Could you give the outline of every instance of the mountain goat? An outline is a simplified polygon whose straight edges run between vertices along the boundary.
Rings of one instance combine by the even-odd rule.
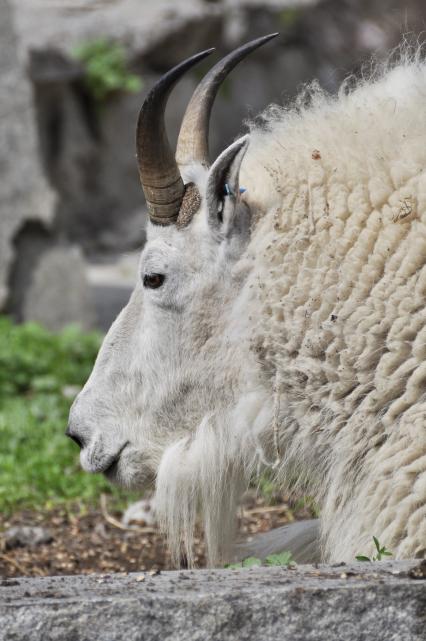
[[[73,404],[67,434],[81,446],[81,465],[87,472],[100,472],[126,487],[155,487],[155,505],[177,562],[183,549],[192,563],[192,539],[196,515],[201,513],[211,565],[223,559],[231,542],[237,502],[255,472],[270,467],[280,483],[298,485],[316,498],[321,509],[321,552],[323,561],[351,561],[357,552],[368,552],[373,534],[400,558],[426,556],[426,66],[418,55],[408,56],[374,77],[344,88],[333,98],[314,85],[289,108],[273,106],[251,124],[249,133],[230,145],[210,167],[208,152],[208,119],[220,82],[243,57],[274,36],[266,36],[237,49],[215,65],[197,87],[185,113],[174,157],[165,133],[164,110],[171,89],[183,74],[212,51],[199,53],[171,70],[153,87],[141,109],[137,131],[138,164],[150,218],[135,291],[105,338],[90,379]]]

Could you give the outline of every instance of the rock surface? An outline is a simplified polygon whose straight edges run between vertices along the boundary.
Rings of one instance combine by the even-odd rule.
[[[77,247],[73,247],[65,240],[60,241],[55,227],[57,197],[45,177],[40,155],[31,85],[25,74],[23,63],[18,54],[19,50],[14,28],[12,8],[8,0],[0,0],[0,39],[2,46],[2,54],[0,60],[0,168],[1,172],[0,191],[0,311],[7,311],[13,314],[17,320],[37,320],[52,329],[58,329],[73,321],[87,327],[92,325],[94,317],[82,255]]]
[[[27,220],[35,220],[47,224],[53,219],[54,196],[45,179],[39,162],[37,136],[31,98],[31,87],[25,77],[19,60],[10,4],[8,0],[0,0],[0,38],[1,46],[0,69],[0,166],[1,177],[0,184],[0,310],[4,305],[8,295],[8,279],[11,266],[15,256],[13,241],[18,231]]]
[[[89,288],[84,258],[79,247],[66,245],[51,240],[37,248],[35,238],[30,238],[24,254],[25,258],[15,268],[11,284],[12,293],[8,309],[18,321],[32,320],[53,331],[58,330],[69,324],[75,323],[85,330],[95,326],[95,313],[92,293]]]
[[[121,519],[122,524],[126,526],[130,526],[134,524],[149,526],[156,524],[155,504],[153,498],[149,498],[147,499],[143,499],[129,505],[126,509]]]
[[[6,549],[12,549],[18,547],[32,547],[52,542],[52,537],[49,531],[44,528],[36,526],[16,526],[11,528],[10,528],[3,533]]]
[[[143,640],[198,641],[204,640],[297,641],[423,641],[426,622],[426,582],[418,570],[419,562],[387,562],[333,566],[300,566],[294,569],[280,568],[255,568],[248,570],[208,570],[120,575],[99,575],[32,579],[28,578],[3,580],[0,584],[0,640],[23,639],[27,641],[88,641],[125,639],[129,641]]]

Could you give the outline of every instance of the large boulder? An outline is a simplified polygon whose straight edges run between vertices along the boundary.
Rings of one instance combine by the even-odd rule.
[[[0,0],[0,39],[2,46],[0,61],[0,167],[1,171],[0,192],[0,311],[10,311],[20,320],[39,320],[52,329],[56,329],[73,320],[87,327],[92,323],[93,318],[82,260],[78,248],[72,248],[67,241],[61,242],[55,228],[56,195],[45,178],[40,158],[31,85],[26,76],[19,52],[12,19],[12,11],[9,0]]]
[[[34,126],[30,84],[25,79],[18,59],[16,41],[13,28],[11,10],[8,0],[0,0],[0,40],[2,44],[2,53],[0,57],[0,155],[1,178],[0,187],[0,308],[5,305],[8,294],[8,280],[10,267],[14,259],[14,239],[26,220],[35,220],[48,225],[52,221],[54,209],[54,195],[43,176],[38,157],[36,131]]]

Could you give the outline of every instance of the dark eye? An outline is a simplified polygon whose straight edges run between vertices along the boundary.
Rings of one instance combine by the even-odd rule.
[[[163,283],[166,277],[162,274],[154,273],[150,273],[152,274],[145,274],[143,278],[143,283],[144,287],[147,287],[153,289],[159,288]]]

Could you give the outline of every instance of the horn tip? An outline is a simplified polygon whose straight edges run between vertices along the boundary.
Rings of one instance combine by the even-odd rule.
[[[211,47],[211,48],[204,50],[198,53],[191,57],[191,60],[197,61],[195,60],[201,60],[206,57],[212,54],[216,49],[215,47]]]
[[[265,41],[270,40],[280,35],[280,32],[275,32],[268,34],[264,36],[261,39]]]

